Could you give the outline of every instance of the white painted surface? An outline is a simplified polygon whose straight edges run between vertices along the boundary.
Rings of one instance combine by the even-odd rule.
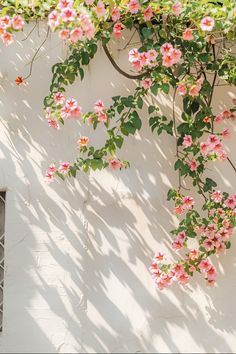
[[[48,187],[43,180],[43,172],[51,162],[71,159],[76,155],[75,142],[82,133],[99,143],[102,132],[95,133],[90,128],[69,122],[58,132],[49,129],[43,116],[42,99],[48,92],[52,64],[65,57],[66,51],[56,38],[48,41],[35,64],[34,73],[26,87],[17,88],[14,83],[16,75],[25,75],[30,67],[26,66],[45,34],[40,31],[40,36],[36,33],[26,42],[21,42],[23,35],[19,36],[19,42],[8,48],[1,47],[0,84],[0,188],[7,188],[6,221],[6,262],[4,304],[4,331],[0,338],[0,352],[226,352],[236,352],[236,317],[235,296],[236,268],[236,241],[227,256],[215,260],[221,270],[217,287],[210,290],[206,288],[204,280],[200,278],[185,290],[176,286],[162,294],[154,289],[148,268],[154,252],[159,249],[171,254],[168,230],[173,228],[172,205],[166,202],[166,192],[176,181],[177,176],[173,173],[174,151],[174,141],[165,135],[159,138],[151,134],[144,110],[143,116],[144,128],[140,136],[128,139],[121,154],[131,162],[131,169],[114,173],[107,171],[93,173],[89,176],[80,174],[76,181],[58,182]],[[128,92],[133,84],[127,81],[114,71],[101,50],[90,66],[83,84],[78,83],[68,90],[71,95],[79,99],[85,111],[91,108],[96,100],[101,97],[109,104],[111,95]],[[228,191],[235,191],[235,177],[229,165],[216,164],[213,174],[217,176],[219,183]],[[233,94],[232,90],[224,93],[218,89],[217,103],[222,108],[230,101]],[[235,162],[235,138],[226,144],[232,152],[231,157]],[[159,97],[166,111],[170,110],[170,104],[164,97]]]

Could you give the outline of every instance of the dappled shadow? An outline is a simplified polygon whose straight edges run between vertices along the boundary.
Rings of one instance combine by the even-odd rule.
[[[27,70],[25,48],[32,54],[42,39],[34,33],[28,44],[20,42],[11,48],[0,48],[4,56],[0,65],[1,79],[0,117],[1,131],[1,161],[0,188],[7,187],[6,254],[6,274],[4,308],[4,331],[0,343],[0,352],[220,352],[233,352],[235,348],[235,310],[233,306],[236,258],[232,250],[227,257],[215,260],[221,272],[218,287],[207,291],[203,279],[196,279],[186,290],[177,286],[163,293],[155,291],[148,269],[153,253],[158,249],[163,250],[172,258],[169,232],[176,223],[170,206],[166,201],[166,191],[176,184],[177,177],[173,170],[175,148],[173,139],[166,135],[159,137],[150,132],[145,109],[142,114],[143,130],[137,137],[128,139],[120,154],[131,162],[131,169],[114,173],[103,171],[85,175],[79,174],[76,180],[56,183],[50,186],[45,185],[42,173],[51,162],[72,159],[76,156],[75,142],[80,135],[87,134],[93,143],[99,144],[103,139],[102,132],[95,134],[91,129],[75,122],[68,122],[59,133],[48,129],[41,110],[43,97],[47,94],[51,65],[65,55],[66,49],[59,46],[57,38],[47,42],[34,66],[35,73],[29,81],[29,85],[21,88],[15,87],[14,78]],[[90,109],[103,91],[103,99],[109,104],[111,95],[132,91],[135,84],[123,80],[110,66],[103,54],[99,52],[94,63],[90,64],[88,79],[80,85],[76,84],[68,90],[71,95],[79,99],[85,111]],[[230,168],[217,164],[211,174],[217,173],[219,184],[230,191],[235,189],[235,178]],[[160,95],[157,99],[166,115],[171,112],[171,105],[166,97]],[[219,105],[229,102],[230,96],[220,97]],[[233,139],[228,145],[233,152]]]

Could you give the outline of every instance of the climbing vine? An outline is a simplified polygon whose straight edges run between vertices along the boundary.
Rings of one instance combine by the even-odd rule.
[[[236,119],[236,99],[222,112],[214,112],[212,105],[216,86],[236,85],[236,55],[234,51],[236,36],[236,0],[183,0],[179,1],[167,0],[150,1],[146,0],[74,0],[31,0],[15,1],[0,1],[0,37],[7,46],[14,41],[15,32],[22,30],[29,21],[48,20],[48,31],[57,32],[60,39],[68,44],[69,53],[65,61],[55,64],[52,68],[52,81],[49,92],[44,101],[46,119],[50,128],[57,130],[71,120],[80,120],[95,130],[99,125],[103,126],[107,135],[106,142],[99,148],[94,148],[92,138],[81,136],[75,146],[78,150],[78,156],[74,162],[61,162],[58,167],[52,163],[46,171],[45,180],[49,184],[58,178],[76,177],[78,171],[100,170],[106,168],[114,170],[127,168],[130,163],[121,158],[119,152],[123,145],[124,139],[140,130],[143,124],[139,111],[143,109],[145,97],[149,95],[157,96],[161,92],[172,97],[172,114],[167,116],[160,113],[159,107],[155,104],[148,105],[149,125],[154,134],[170,134],[176,142],[176,161],[173,167],[179,176],[178,185],[169,191],[167,197],[174,205],[174,212],[179,218],[179,226],[171,232],[173,239],[172,247],[178,253],[178,259],[173,263],[168,263],[164,255],[160,252],[155,255],[150,270],[157,287],[162,290],[176,281],[181,284],[187,284],[191,276],[198,272],[204,275],[208,285],[212,285],[216,282],[217,271],[211,261],[212,256],[224,253],[231,247],[231,239],[236,223],[236,194],[230,195],[226,192],[218,190],[216,182],[207,176],[207,166],[219,160],[231,167],[236,173],[236,167],[224,148],[224,140],[230,137],[230,131],[223,127],[225,121]],[[112,105],[106,106],[101,99],[94,103],[94,109],[85,113],[76,98],[67,97],[66,87],[78,79],[83,80],[85,73],[85,68],[95,56],[100,42],[113,67],[128,79],[136,80],[138,84],[132,95],[112,97]],[[113,39],[119,40],[125,33],[130,35],[128,60],[130,64],[130,71],[126,72],[118,66],[109,49],[109,42]],[[191,180],[193,186],[202,198],[202,206],[197,206],[190,190],[185,189],[184,182],[187,178]],[[23,85],[33,72],[33,64],[40,47],[32,59],[29,76],[16,78],[16,85]],[[182,97],[182,116],[177,118],[175,101],[177,96]],[[139,37],[139,45],[131,47],[134,36]],[[195,240],[196,248],[191,248],[191,239]]]

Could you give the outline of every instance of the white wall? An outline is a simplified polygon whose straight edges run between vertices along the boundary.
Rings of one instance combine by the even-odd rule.
[[[86,134],[98,144],[103,134],[74,122],[69,122],[58,132],[49,129],[42,113],[42,100],[48,92],[52,64],[65,57],[66,51],[57,38],[48,40],[34,66],[33,75],[25,87],[16,87],[14,80],[17,75],[26,75],[29,69],[27,64],[46,33],[40,27],[26,42],[22,42],[23,34],[19,35],[17,43],[7,48],[1,46],[0,81],[0,188],[7,188],[6,217],[6,243],[5,258],[6,262],[4,300],[4,331],[0,338],[0,352],[227,352],[236,352],[236,309],[235,305],[236,287],[236,241],[227,256],[214,260],[220,271],[217,287],[207,290],[203,278],[196,278],[186,290],[176,286],[162,293],[155,290],[148,269],[154,252],[159,249],[171,255],[169,230],[173,228],[172,205],[166,202],[166,193],[170,186],[175,185],[177,177],[173,172],[174,152],[175,148],[173,139],[165,135],[160,138],[150,133],[147,118],[144,110],[143,117],[144,130],[135,138],[129,138],[119,156],[130,159],[131,169],[114,173],[107,171],[79,175],[76,181],[60,182],[47,186],[43,179],[43,172],[51,162],[70,159],[76,155],[75,143],[80,134]],[[129,92],[134,85],[114,71],[101,50],[87,72],[87,78],[83,84],[78,83],[69,89],[69,93],[79,99],[85,111],[92,108],[95,101],[102,97],[108,104],[112,95]],[[222,187],[230,192],[235,192],[235,175],[229,165],[216,163],[213,173]],[[218,87],[218,95],[215,101],[222,108],[231,101],[233,93],[231,89],[224,93]],[[235,163],[235,137],[226,144]],[[171,103],[160,95],[159,99],[168,115]]]

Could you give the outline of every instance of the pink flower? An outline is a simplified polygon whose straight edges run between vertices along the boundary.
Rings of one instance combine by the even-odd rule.
[[[194,199],[192,197],[188,196],[184,197],[183,197],[182,201],[183,205],[183,209],[192,209],[192,208],[194,204]]]
[[[182,52],[178,49],[176,49],[174,48],[172,52],[171,50],[171,55],[174,61],[174,64],[178,63],[180,60],[182,56]]]
[[[54,102],[58,105],[63,105],[64,101],[65,103],[65,98],[63,94],[60,92],[59,92],[55,94],[54,98]]]
[[[154,49],[152,49],[148,51],[147,54],[150,61],[153,62],[155,61],[158,55],[157,51]]]
[[[67,108],[71,110],[74,110],[77,106],[77,101],[75,99],[71,98],[67,100],[65,106]]]
[[[185,284],[189,283],[189,277],[187,273],[185,272],[181,274],[180,274],[177,279],[179,284],[183,285],[187,285]]]
[[[113,170],[121,169],[123,166],[123,165],[118,159],[114,158],[115,159],[111,159],[109,162],[109,167]]]
[[[186,148],[192,146],[193,140],[192,141],[192,136],[190,135],[185,135],[183,140],[183,144],[182,145]]]
[[[44,181],[48,184],[49,184],[53,182],[54,182],[55,178],[54,173],[52,173],[48,171],[47,170],[45,174]]]
[[[3,29],[7,29],[7,28],[11,27],[11,20],[9,16],[7,15],[6,15],[0,18],[0,25]]]
[[[86,5],[89,6],[93,4],[94,2],[94,0],[85,0]]]
[[[67,40],[69,38],[70,32],[70,31],[66,29],[62,29],[59,33],[59,38],[62,40]]]
[[[113,32],[116,38],[119,39],[122,37],[122,31],[123,31],[125,27],[122,23],[118,22],[120,23],[116,23],[113,28]]]
[[[83,136],[78,140],[77,145],[78,148],[82,147],[87,146],[89,142],[89,138],[85,136]]]
[[[180,15],[182,8],[182,6],[180,2],[176,2],[172,7],[172,9],[175,15],[178,16]]]
[[[222,191],[214,191],[211,196],[211,199],[216,203],[220,203],[222,200],[223,196],[221,192]]]
[[[149,78],[147,78],[141,81],[141,86],[145,89],[149,89],[152,85],[152,80]]]
[[[76,119],[80,118],[82,114],[82,108],[79,106],[75,107],[75,108],[71,110],[71,116],[69,117]]]
[[[215,122],[218,123],[222,123],[224,119],[223,114],[221,113],[219,114],[215,117]]]
[[[212,31],[214,27],[215,23],[214,19],[208,16],[204,18],[201,21],[200,26],[203,31]]]
[[[75,10],[70,8],[66,8],[62,10],[61,16],[63,21],[67,23],[72,22],[74,21],[77,15]]]
[[[67,174],[69,172],[70,168],[70,163],[66,162],[62,162],[61,164],[60,162],[59,172],[63,174]]]
[[[172,244],[172,248],[177,251],[183,248],[183,244],[177,237]]]
[[[47,171],[51,173],[55,173],[57,169],[56,168],[55,164],[51,164],[48,168]]]
[[[71,110],[70,108],[65,106],[65,108],[64,106],[61,110],[61,116],[63,119],[67,119],[67,118],[71,117]]]
[[[137,14],[138,12],[141,8],[141,6],[138,0],[130,0],[130,2],[128,4],[129,11],[133,14]]]
[[[177,88],[177,91],[180,96],[182,96],[186,95],[187,91],[187,89],[185,85],[186,84],[180,83]]]
[[[197,97],[199,94],[201,87],[198,85],[192,85],[189,90],[189,95],[193,97]]]
[[[162,45],[160,49],[162,55],[165,55],[170,53],[173,49],[173,48],[172,44],[168,43],[166,43]]]
[[[60,126],[59,128],[59,124],[57,120],[55,119],[48,119],[48,123],[49,127],[53,128],[54,129],[59,130]]]
[[[177,206],[176,206],[174,211],[176,215],[180,215],[183,214],[183,209],[181,205]]]
[[[102,112],[98,112],[97,114],[98,116],[98,120],[103,123],[106,123],[108,121],[108,117],[106,113],[101,111]]]
[[[159,252],[155,254],[154,258],[158,263],[163,261],[165,256],[162,252]]]
[[[105,105],[103,101],[102,100],[98,100],[95,104],[94,109],[96,113],[101,112],[105,109]]]
[[[231,135],[229,129],[227,128],[225,128],[222,133],[222,137],[225,139],[231,138],[230,137]]]
[[[186,28],[185,31],[184,31],[182,36],[183,40],[188,41],[192,41],[194,38],[193,34],[193,30],[189,28]]]
[[[177,276],[179,276],[183,274],[184,273],[184,269],[182,264],[176,264],[173,269],[174,274]]]
[[[144,20],[146,21],[150,21],[151,20],[153,16],[153,12],[151,6],[149,6],[144,10],[143,14],[144,16]]]
[[[23,18],[21,18],[23,17],[19,15],[15,15],[14,17],[13,15],[12,22],[12,26],[14,30],[21,30],[23,27],[25,23]]]
[[[227,207],[231,209],[234,209],[236,206],[236,202],[235,198],[231,196],[232,197],[228,197],[225,201],[224,203],[226,206]]]
[[[210,251],[214,249],[214,244],[212,240],[210,239],[205,239],[203,243],[203,247],[208,251]]]
[[[106,9],[104,4],[102,0],[99,0],[95,9],[96,14],[98,18],[104,17],[104,16],[106,13]]]
[[[136,48],[135,48],[131,50],[130,49],[129,56],[129,61],[132,63],[138,60],[139,60],[140,54]]]
[[[191,160],[189,164],[189,167],[192,172],[196,171],[198,166],[197,165],[196,161],[195,160]]]
[[[60,9],[68,8],[72,8],[74,3],[74,1],[66,0],[60,0],[58,6]]]
[[[79,27],[77,27],[73,29],[70,33],[70,39],[72,43],[77,43],[78,41],[83,39],[83,30]]]
[[[163,66],[168,67],[170,67],[174,65],[174,61],[171,55],[172,54],[167,54],[163,56],[162,61]]]
[[[211,265],[208,259],[205,259],[201,261],[199,265],[199,268],[203,274],[204,273],[207,272],[211,267]]]
[[[51,29],[53,29],[58,26],[59,26],[60,22],[60,20],[58,12],[55,10],[51,12],[48,17],[48,24]]]
[[[200,150],[202,155],[205,156],[208,154],[210,148],[210,144],[207,142],[201,142],[200,146]]]
[[[207,274],[207,279],[211,281],[214,280],[215,280],[215,279],[217,275],[216,268],[213,266],[211,266],[208,270],[206,276]]]
[[[12,44],[13,42],[13,38],[12,34],[8,32],[4,32],[1,36],[1,38],[4,44],[7,45],[7,46]]]
[[[119,21],[119,20],[121,16],[120,11],[118,7],[113,7],[112,11],[111,13],[113,22],[115,22]]]

